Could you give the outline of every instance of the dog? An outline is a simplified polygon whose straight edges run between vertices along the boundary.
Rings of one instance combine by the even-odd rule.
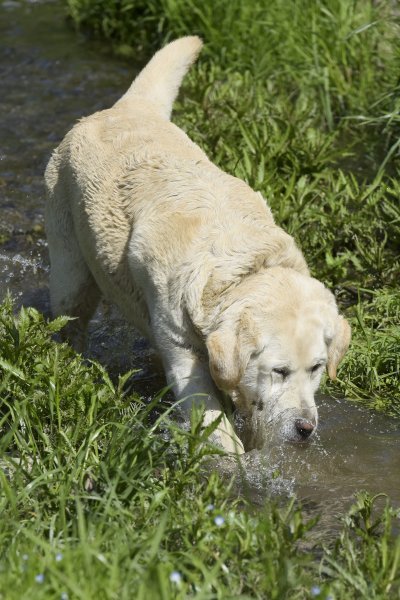
[[[160,355],[168,382],[186,412],[195,403],[205,405],[205,425],[221,418],[213,438],[229,452],[239,453],[263,446],[268,431],[287,441],[305,441],[317,427],[317,411],[314,396],[325,368],[332,379],[350,343],[350,326],[338,312],[334,296],[318,281],[311,277],[305,259],[292,238],[276,224],[264,198],[242,181],[218,169],[189,137],[169,120],[182,79],[200,52],[202,41],[194,35],[175,40],[157,52],[114,106],[79,121],[54,151],[46,169],[47,204],[45,218],[51,265],[50,294],[53,314],[77,317],[67,326],[67,335],[79,347],[83,344],[86,327],[102,295],[120,308],[125,317],[145,336]],[[223,407],[227,395],[244,424],[241,440]]]

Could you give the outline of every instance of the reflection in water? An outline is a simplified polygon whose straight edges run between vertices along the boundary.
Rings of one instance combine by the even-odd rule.
[[[3,4],[1,9],[0,36],[2,93],[0,97],[0,112],[8,117],[0,122],[0,299],[9,288],[19,304],[32,305],[48,314],[48,258],[43,226],[43,172],[51,151],[79,117],[112,105],[130,83],[134,69],[101,54],[98,47],[88,44],[66,28],[61,5],[54,3],[25,5],[14,1]],[[395,503],[400,504],[400,422],[344,401],[322,399],[320,404],[320,427],[310,444],[301,445],[271,445],[261,452],[253,451],[242,457],[243,469],[238,481],[241,491],[246,492],[256,504],[262,504],[269,495],[298,495],[311,510],[322,510],[324,523],[329,524],[350,502],[355,491],[362,489],[387,492]],[[143,397],[150,397],[164,386],[165,382],[160,368],[147,344],[113,312],[100,308],[91,324],[88,354],[103,363],[114,375],[134,367],[139,370],[134,379],[134,387]],[[220,461],[219,469],[232,472],[232,461]]]

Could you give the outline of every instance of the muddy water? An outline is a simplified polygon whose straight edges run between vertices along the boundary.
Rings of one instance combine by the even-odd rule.
[[[0,8],[0,85],[0,298],[10,289],[18,304],[32,305],[48,314],[48,257],[43,226],[44,200],[42,174],[51,151],[78,118],[111,105],[127,88],[136,68],[112,59],[103,54],[100,47],[77,35],[67,27],[62,6],[55,2],[22,4],[13,0],[6,0]],[[312,442],[303,446],[296,445],[272,446],[261,452],[252,452],[244,457],[244,474],[241,479],[241,488],[259,505],[270,494],[287,495],[297,494],[311,511],[322,511],[326,524],[333,524],[335,520],[351,502],[354,492],[360,489],[386,492],[396,504],[400,504],[400,422],[347,402],[324,398],[320,400],[320,428]],[[115,373],[134,367],[138,369],[135,386],[142,395],[150,397],[164,385],[163,377],[150,349],[115,313],[100,309],[91,325],[88,354],[99,360]]]

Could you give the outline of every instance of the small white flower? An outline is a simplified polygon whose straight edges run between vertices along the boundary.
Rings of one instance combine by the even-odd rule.
[[[27,561],[29,558],[30,557],[26,554],[23,554],[22,556],[22,560]]]
[[[219,527],[220,527],[225,523],[225,519],[221,516],[216,516],[214,520],[214,523]]]
[[[60,600],[69,600],[69,597],[67,592],[62,592],[60,598]]]
[[[205,509],[207,512],[212,511],[213,511],[215,507],[214,506],[213,504],[208,504],[205,508]]]
[[[310,591],[312,596],[315,596],[313,597],[320,595],[321,591],[321,590],[319,586],[313,586]]]
[[[44,578],[44,574],[41,573],[35,576],[35,580],[36,582],[41,584],[42,582],[43,584]]]
[[[55,557],[55,559],[58,563],[59,562],[63,559],[63,557],[62,553],[57,553]]]
[[[169,578],[172,583],[178,584],[180,583],[182,578],[181,573],[177,571],[174,571],[171,573]]]

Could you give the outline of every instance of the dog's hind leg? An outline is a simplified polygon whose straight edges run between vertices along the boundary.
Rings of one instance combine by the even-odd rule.
[[[100,297],[100,291],[83,257],[74,229],[73,219],[66,201],[61,205],[50,199],[46,212],[46,226],[51,268],[50,275],[50,297],[53,316],[66,315],[74,317],[61,332],[63,338],[71,342],[78,351],[84,351],[87,325],[97,307]]]

